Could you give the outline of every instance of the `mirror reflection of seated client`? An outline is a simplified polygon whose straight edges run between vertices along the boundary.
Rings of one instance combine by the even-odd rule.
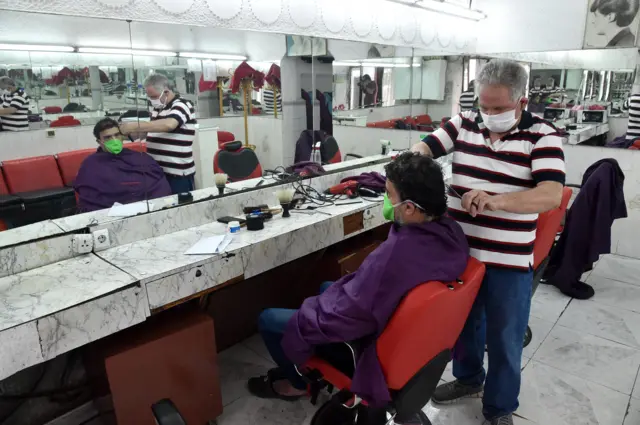
[[[299,310],[267,309],[259,317],[259,330],[272,357],[278,367],[269,371],[268,375],[249,379],[249,391],[258,397],[294,400],[306,394],[306,386],[293,365],[302,365],[310,358],[316,346],[332,343],[360,340],[363,348],[357,362],[351,390],[372,405],[383,406],[390,400],[387,384],[377,356],[375,342],[404,296],[413,288],[427,281],[453,281],[462,274],[468,261],[469,249],[460,225],[445,215],[447,204],[442,170],[438,164],[428,157],[405,152],[385,167],[387,177],[383,213],[385,219],[393,221],[387,240],[369,255],[356,272],[343,277],[334,283],[323,284],[321,295],[307,298]]]
[[[97,152],[86,158],[83,162],[74,183],[74,187],[79,196],[78,203],[78,212],[86,212],[109,208],[116,202],[124,204],[171,195],[171,189],[163,171],[159,164],[148,154],[123,148],[122,135],[117,122],[109,117],[98,122],[94,128],[93,132],[99,145]]]
[[[30,97],[21,89],[17,88],[16,84],[13,79],[5,76],[0,78],[0,117],[1,129],[5,131],[22,131],[29,130],[29,124],[28,120]]]

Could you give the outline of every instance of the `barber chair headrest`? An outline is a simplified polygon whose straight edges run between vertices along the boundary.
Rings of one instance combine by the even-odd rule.
[[[234,152],[239,150],[243,147],[243,143],[240,141],[231,141],[233,142],[228,142],[223,145],[223,150],[230,152]]]

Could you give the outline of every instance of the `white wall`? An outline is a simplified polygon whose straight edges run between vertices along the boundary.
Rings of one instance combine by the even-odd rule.
[[[447,58],[447,69],[445,81],[445,99],[442,101],[431,101],[426,104],[427,112],[431,117],[434,122],[439,123],[440,119],[444,117],[452,117],[460,111],[459,104],[459,98],[462,91],[463,69],[463,60],[461,56]]]
[[[381,129],[363,127],[345,126],[334,126],[334,137],[338,144],[343,157],[349,153],[357,154],[363,156],[367,156],[376,155],[381,153],[381,147],[380,140],[390,140],[392,149],[398,150],[407,149],[420,140],[420,133],[416,131],[401,130]]]
[[[612,253],[635,258],[640,258],[640,183],[640,169],[637,165],[640,161],[640,151],[634,151],[618,149],[564,145],[567,170],[567,183],[580,184],[585,171],[593,163],[604,158],[612,158],[617,160],[625,175],[624,191],[629,218],[618,220],[614,223],[612,231]]]
[[[487,14],[488,18],[479,22],[476,31],[478,35],[476,47],[478,53],[517,52],[530,51],[569,50],[581,49],[585,27],[588,0],[474,0],[473,6]]]

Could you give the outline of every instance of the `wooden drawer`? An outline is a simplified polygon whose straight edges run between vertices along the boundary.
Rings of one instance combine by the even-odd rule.
[[[235,255],[225,258],[217,258],[210,262],[146,284],[150,310],[164,309],[203,295],[218,286],[244,280],[244,273],[241,255]]]
[[[349,234],[355,233],[364,229],[364,211],[360,211],[347,216],[343,217],[344,236],[351,235]]]

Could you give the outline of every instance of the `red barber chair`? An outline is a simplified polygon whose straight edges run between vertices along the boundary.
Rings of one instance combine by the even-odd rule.
[[[427,404],[436,388],[447,364],[451,359],[453,349],[473,304],[484,277],[485,265],[471,256],[466,269],[461,278],[452,283],[428,282],[411,290],[397,308],[376,344],[377,352],[392,399],[391,405],[381,411],[382,415],[373,420],[369,420],[369,425],[382,425],[387,422],[386,411],[395,416],[397,423],[419,415],[423,425],[431,424],[421,409]],[[347,409],[341,404],[347,400],[359,400],[350,393],[351,377],[333,362],[318,352],[305,366],[310,372],[306,376],[317,381],[310,386],[327,385],[341,391],[318,410],[310,425],[340,425],[354,422],[357,416],[371,417],[364,402]],[[346,413],[340,420],[336,410]],[[336,398],[342,400],[336,404]]]
[[[51,122],[50,127],[52,128],[61,127],[80,126],[81,122],[73,117],[73,116],[68,115],[70,116],[62,116],[60,117],[56,120]]]
[[[563,190],[561,204],[558,208],[539,214],[536,233],[536,238],[534,244],[534,261],[533,268],[534,272],[533,283],[533,294],[538,286],[550,257],[551,250],[555,243],[556,237],[561,230],[561,223],[565,215],[572,193],[572,189],[566,186]],[[526,347],[530,342],[532,337],[532,333],[529,327],[525,335],[524,346]]]
[[[339,147],[335,138],[331,136],[327,136],[321,144],[321,155],[323,163],[333,164],[338,163],[342,161],[341,154]]]
[[[226,131],[217,131],[218,141],[218,149],[222,149],[225,143],[236,141],[235,136],[233,133]]]
[[[43,108],[43,111],[48,114],[62,113],[63,111],[61,107],[57,106],[48,106]]]
[[[96,149],[85,149],[59,153],[55,156],[57,163],[64,185],[69,187],[73,185],[75,179],[80,169],[81,165],[86,158],[96,152]]]
[[[251,149],[244,147],[240,141],[227,143],[214,154],[214,173],[224,173],[228,175],[229,181],[235,182],[260,177],[262,176],[262,169],[258,158],[255,152]]]

